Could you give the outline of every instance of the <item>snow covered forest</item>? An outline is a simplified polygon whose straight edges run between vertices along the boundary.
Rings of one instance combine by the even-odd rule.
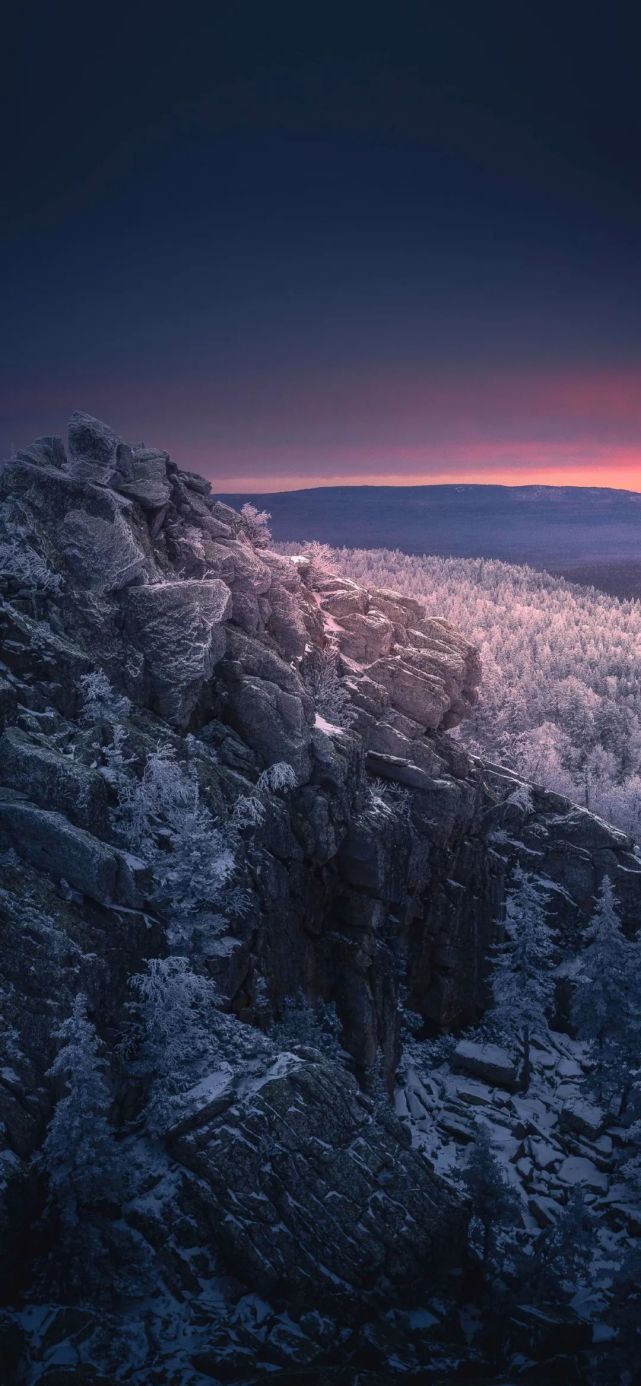
[[[506,764],[528,779],[563,794],[635,837],[641,839],[641,602],[621,600],[529,568],[513,566],[497,560],[410,556],[398,550],[341,549],[332,551],[332,563],[350,579],[367,586],[387,587],[426,601],[433,612],[447,619],[481,650],[484,675],[476,713],[454,733],[473,752]],[[284,552],[297,552],[298,544],[279,545]]]

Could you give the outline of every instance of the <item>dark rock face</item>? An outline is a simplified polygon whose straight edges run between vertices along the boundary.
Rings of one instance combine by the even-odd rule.
[[[372,1104],[342,1070],[332,1068],[312,1051],[283,1056],[245,1083],[246,1093],[234,1094],[233,1087],[170,1141],[172,1154],[200,1177],[207,1189],[206,1211],[212,1227],[219,1229],[227,1262],[268,1294],[277,1283],[323,1303],[340,1293],[375,1286],[382,1274],[401,1285],[452,1259],[461,1233],[460,1208],[418,1154],[407,1148],[405,1132],[390,1112],[383,1126],[371,1118]],[[235,1212],[248,1199],[254,1211],[251,1223],[239,1219]],[[411,1229],[407,1237],[399,1237],[399,1218]],[[319,1261],[318,1226],[325,1228]]]
[[[71,821],[79,826],[89,823],[99,836],[108,835],[108,801],[106,784],[103,778],[93,770],[51,748],[44,737],[31,736],[14,725],[7,729],[0,739],[0,782],[4,785],[27,794],[28,798],[44,809],[54,805]]]
[[[139,906],[143,903],[145,878],[144,865],[69,823],[62,814],[45,810],[18,799],[0,799],[0,832],[28,863],[70,884],[75,890],[104,905],[120,903],[129,906]]]
[[[285,761],[295,773],[287,795],[265,791],[260,813],[236,834],[237,872],[244,905],[222,931],[200,939],[199,965],[216,979],[240,1032],[280,1014],[284,999],[299,992],[334,1003],[342,1026],[341,1041],[359,1080],[381,1071],[390,1086],[399,1057],[399,995],[435,1029],[463,1026],[477,1019],[487,1001],[487,975],[511,868],[521,860],[551,884],[551,913],[562,945],[578,948],[601,878],[610,875],[629,930],[638,927],[641,865],[628,838],[557,797],[534,787],[529,797],[510,772],[475,761],[446,735],[478,694],[477,652],[419,602],[382,590],[370,593],[305,559],[293,561],[253,546],[240,515],[211,496],[209,483],[181,470],[161,451],[129,447],[90,415],[72,416],[68,460],[59,439],[42,439],[0,471],[0,538],[12,535],[18,513],[34,553],[54,581],[28,589],[0,576],[0,844],[9,885],[0,894],[5,944],[0,961],[0,994],[11,1034],[12,1082],[0,1087],[5,1148],[4,1227],[13,1246],[34,1209],[29,1159],[41,1143],[51,1104],[52,1033],[80,989],[88,995],[110,1055],[126,1014],[128,977],[168,950],[170,920],[155,896],[149,871],[113,830],[114,785],[100,760],[100,728],[90,736],[79,722],[81,676],[101,669],[132,704],[126,724],[128,750],[137,769],[161,742],[200,783],[204,804],[224,827],[241,799],[252,801],[262,772]],[[241,1080],[237,1076],[167,1138],[178,1176],[155,1195],[159,1212],[135,1214],[159,1257],[170,1224],[174,1260],[161,1269],[180,1297],[193,1291],[188,1262],[194,1244],[208,1249],[252,1289],[277,1296],[288,1285],[308,1309],[336,1282],[351,1294],[434,1274],[456,1251],[466,1210],[405,1140],[397,1122],[361,1094],[353,1077],[314,1051],[269,1056]],[[329,652],[354,719],[348,729],[317,716],[307,677],[311,659]]]

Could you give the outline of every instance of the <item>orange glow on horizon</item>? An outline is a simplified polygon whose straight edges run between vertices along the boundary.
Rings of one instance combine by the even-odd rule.
[[[194,459],[219,491],[267,494],[273,492],[335,486],[412,486],[446,484],[493,484],[509,486],[544,485],[613,488],[641,493],[641,450],[604,451],[601,455],[586,456],[582,449],[554,447],[552,457],[546,458],[540,445],[507,445],[502,442],[457,450],[439,449],[440,459],[405,457],[396,464],[372,458],[368,467],[363,457],[335,458],[331,469],[322,466],[320,459],[310,460],[305,470],[281,471],[285,458],[274,459],[274,469],[261,474],[251,469],[252,457],[230,475],[226,466],[213,466],[211,457]]]
[[[278,492],[341,486],[380,486],[401,487],[437,485],[490,484],[515,487],[534,485],[619,489],[641,493],[641,468],[638,466],[618,472],[613,476],[610,470],[602,467],[588,468],[575,472],[560,468],[520,469],[489,469],[485,472],[471,471],[380,474],[350,474],[261,477],[222,477],[209,471],[208,475],[216,490],[226,493],[252,493],[265,495]]]

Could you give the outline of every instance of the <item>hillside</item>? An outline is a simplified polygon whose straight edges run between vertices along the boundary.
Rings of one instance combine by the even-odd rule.
[[[408,554],[498,558],[510,563],[527,564],[599,586],[616,596],[633,596],[641,593],[641,493],[602,488],[474,485],[415,486],[411,487],[327,487],[257,496],[226,496],[234,506],[248,500],[270,512],[272,532],[277,541],[315,539],[336,546],[399,549]]]
[[[636,1350],[640,1165],[638,1089],[641,865],[631,838],[563,797],[467,751],[456,730],[482,706],[481,663],[476,645],[446,619],[440,600],[349,579],[319,551],[293,558],[274,551],[259,515],[236,512],[160,449],[128,445],[94,417],[74,413],[66,439],[43,437],[0,471],[0,1002],[0,1356],[5,1386],[146,1386],[282,1380],[384,1386],[399,1373],[414,1381],[580,1380],[616,1381]]]

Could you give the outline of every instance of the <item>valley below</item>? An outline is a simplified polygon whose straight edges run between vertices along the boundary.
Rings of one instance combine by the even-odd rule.
[[[641,595],[641,493],[607,488],[451,484],[447,485],[322,487],[299,491],[225,497],[234,505],[250,502],[269,511],[274,540],[290,542],[314,538],[335,547],[396,549],[410,555],[497,559],[515,565],[526,565],[599,589],[623,600]]]

